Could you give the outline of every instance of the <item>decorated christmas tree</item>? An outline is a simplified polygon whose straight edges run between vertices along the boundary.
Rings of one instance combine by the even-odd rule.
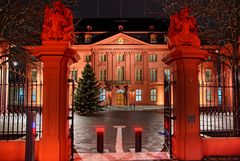
[[[82,78],[79,78],[78,82],[77,80],[78,85],[76,91],[74,100],[75,104],[75,111],[78,113],[85,115],[90,115],[96,112],[101,111],[102,111],[102,106],[99,105],[100,102],[99,99],[100,92],[99,91],[100,88],[99,83],[95,76],[95,74],[92,68],[89,63],[87,63],[82,73]]]

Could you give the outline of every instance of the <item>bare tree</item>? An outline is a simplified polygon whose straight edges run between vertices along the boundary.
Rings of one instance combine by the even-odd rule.
[[[215,50],[210,53],[215,54],[221,62],[225,62],[231,68],[232,74],[233,97],[233,108],[238,115],[240,114],[239,99],[240,99],[238,74],[240,71],[240,56],[239,58],[240,50],[240,0],[183,0],[185,1],[177,0],[157,0],[159,5],[163,6],[166,16],[170,13],[170,15],[184,7],[189,7],[192,12],[191,12],[198,21],[199,29],[199,36],[202,41],[202,44],[205,44],[211,48],[213,45]],[[236,124],[240,127],[240,120],[239,117]]]

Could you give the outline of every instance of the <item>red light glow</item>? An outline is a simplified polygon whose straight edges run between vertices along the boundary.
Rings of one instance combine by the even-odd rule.
[[[96,128],[96,132],[99,133],[104,133],[104,128]]]
[[[137,132],[142,132],[143,130],[144,129],[137,127],[139,128],[134,128],[134,131]]]

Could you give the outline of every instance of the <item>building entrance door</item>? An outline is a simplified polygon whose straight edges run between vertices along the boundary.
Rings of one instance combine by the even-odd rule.
[[[116,104],[119,105],[124,105],[124,93],[120,92],[121,93],[117,93],[116,98]]]

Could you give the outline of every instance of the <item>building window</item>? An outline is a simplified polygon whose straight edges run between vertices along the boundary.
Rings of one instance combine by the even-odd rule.
[[[77,76],[78,72],[77,69],[73,69],[72,72],[72,79],[73,81],[77,81]]]
[[[104,89],[100,89],[100,93],[99,98],[100,101],[105,101],[106,99],[106,90]]]
[[[150,101],[155,102],[157,101],[157,90],[155,89],[151,89],[150,92]]]
[[[210,69],[206,69],[205,73],[206,81],[206,82],[210,82],[212,79],[212,70]]]
[[[149,56],[149,61],[152,62],[157,62],[157,55],[153,54]]]
[[[101,62],[105,62],[107,59],[107,55],[103,54],[100,55],[100,60]]]
[[[123,81],[124,79],[124,67],[118,67],[118,79],[119,81]]]
[[[206,99],[207,101],[211,101],[212,99],[212,91],[209,89],[207,89],[206,92]]]
[[[124,55],[122,54],[118,54],[117,57],[117,61],[124,61]]]
[[[32,69],[32,80],[33,82],[37,82],[37,70],[36,69]]]
[[[156,82],[157,80],[157,69],[150,69],[150,81],[152,82]]]
[[[86,55],[85,60],[86,62],[90,62],[91,60],[91,55]]]
[[[157,43],[157,38],[156,34],[150,34],[150,43]]]
[[[92,35],[88,34],[86,34],[84,39],[86,40],[83,42],[87,43],[91,43],[92,37]]]
[[[136,100],[137,102],[142,101],[142,90],[140,89],[136,89]]]
[[[135,81],[142,81],[143,75],[142,69],[136,69],[135,72]]]
[[[170,80],[171,74],[171,72],[169,68],[165,68],[164,71],[164,77],[168,80]]]
[[[218,105],[221,105],[222,103],[222,91],[220,86],[218,89]]]
[[[142,54],[138,53],[136,54],[135,55],[135,61],[142,61]]]
[[[37,91],[36,87],[33,87],[32,90],[32,102],[36,102],[37,100]]]
[[[105,81],[106,79],[106,69],[101,69],[100,72],[100,81]]]

